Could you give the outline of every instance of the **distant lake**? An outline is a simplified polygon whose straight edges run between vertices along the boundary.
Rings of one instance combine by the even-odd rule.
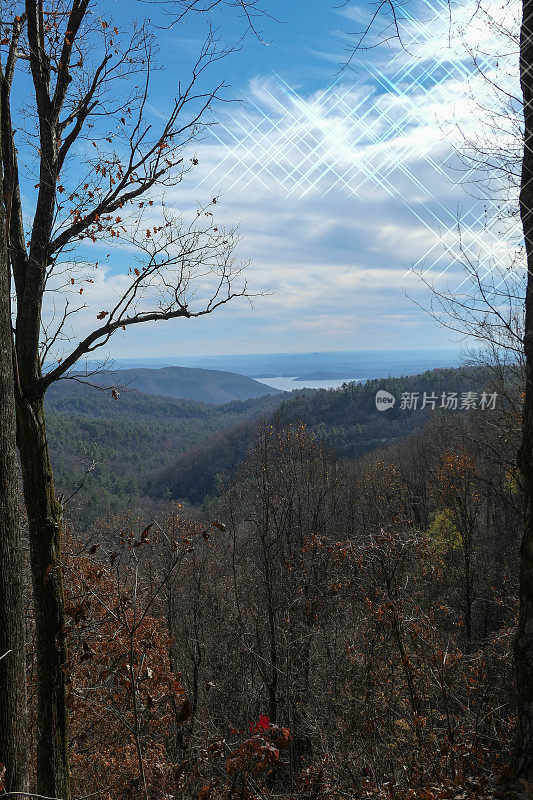
[[[258,378],[254,378],[259,382],[271,387],[279,389],[283,391],[292,391],[305,388],[318,389],[322,388],[327,389],[337,389],[345,383],[353,381],[359,382],[365,379],[361,378],[354,378],[332,379],[316,380],[300,379],[284,376],[286,377]]]

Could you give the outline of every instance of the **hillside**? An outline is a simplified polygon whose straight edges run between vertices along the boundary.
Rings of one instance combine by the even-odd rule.
[[[153,395],[158,395],[214,404],[222,404],[237,400],[242,401],[267,395],[281,394],[279,390],[268,386],[247,376],[225,371],[171,366],[158,369],[141,368],[110,371],[90,377],[91,382],[100,386],[122,387]]]
[[[150,395],[130,390],[122,391],[116,401],[110,394],[74,381],[62,381],[51,386],[46,395],[47,427],[58,491],[69,497],[83,481],[87,468],[92,467],[82,489],[68,506],[70,516],[86,522],[109,510],[115,510],[138,503],[143,493],[140,487],[148,473],[174,461],[183,453],[199,444],[202,440],[218,431],[233,427],[245,420],[271,413],[279,403],[280,395],[274,395],[217,406],[186,400]]]
[[[318,390],[290,395],[283,399],[276,413],[282,426],[301,421],[320,436],[339,456],[356,458],[374,449],[402,439],[414,430],[424,425],[430,413],[429,409],[412,411],[400,409],[401,392],[430,393],[479,391],[483,377],[479,370],[461,368],[429,371],[415,376],[369,381],[364,384],[350,383],[339,389]],[[197,503],[216,492],[222,474],[232,472],[242,461],[257,432],[257,420],[240,422],[237,427],[217,432],[177,458],[175,462],[148,475],[144,489],[149,496],[170,497]],[[378,389],[385,389],[395,395],[397,401],[394,407],[384,412],[377,411],[375,403],[375,394]]]
[[[230,473],[241,464],[256,434],[259,422],[277,414],[282,427],[300,420],[316,433],[341,457],[356,458],[374,449],[405,438],[412,431],[424,425],[430,412],[426,410],[409,411],[401,409],[399,400],[393,408],[381,413],[376,409],[375,395],[377,388],[385,388],[399,398],[402,392],[479,391],[480,372],[460,369],[430,371],[421,375],[348,385],[336,390],[320,390],[268,395],[261,398],[216,405],[147,394],[131,389],[122,390],[116,401],[107,393],[71,380],[52,385],[46,397],[49,433],[58,489],[68,497],[81,482],[88,466],[92,466],[89,476],[69,509],[70,514],[87,522],[105,512],[133,505],[153,509],[162,502],[175,499],[197,504],[216,493],[222,476]]]

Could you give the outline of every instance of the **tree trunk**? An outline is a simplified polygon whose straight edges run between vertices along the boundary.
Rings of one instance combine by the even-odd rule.
[[[520,77],[524,103],[524,151],[522,169],[520,199],[520,211],[524,234],[528,273],[525,309],[526,313],[525,321],[524,344],[526,368],[526,385],[523,414],[522,442],[519,455],[519,461],[523,479],[525,499],[525,526],[520,553],[519,595],[520,607],[518,628],[515,640],[515,662],[517,686],[518,718],[515,760],[515,769],[518,775],[527,779],[533,778],[533,71],[533,0],[523,0],[523,14],[520,43]]]
[[[0,760],[6,768],[5,781],[6,791],[28,792],[28,744],[26,678],[25,631],[23,591],[24,574],[18,511],[18,464],[15,434],[16,429],[10,301],[10,271],[7,253],[5,209],[0,197]]]
[[[17,440],[21,458],[25,501],[28,517],[36,629],[36,650],[38,689],[37,774],[37,791],[44,796],[69,800],[69,782],[66,693],[68,674],[67,654],[64,633],[64,617],[61,554],[62,508],[55,495],[45,427],[43,402],[42,398],[30,402],[25,398],[17,396]]]
[[[464,595],[464,601],[465,605],[464,610],[465,635],[466,639],[466,648],[467,652],[470,652],[472,640],[472,581],[471,558],[469,548],[465,549],[464,566],[465,572]]]

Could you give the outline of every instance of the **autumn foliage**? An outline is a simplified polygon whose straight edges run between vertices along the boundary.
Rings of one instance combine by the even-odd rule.
[[[512,567],[512,540],[490,539],[497,519],[512,520],[518,495],[505,464],[488,472],[470,445],[464,429],[442,429],[436,420],[434,429],[354,464],[340,463],[304,425],[262,427],[243,467],[227,480],[222,494],[204,515],[190,516],[175,502],[147,523],[131,513],[104,517],[82,536],[71,534],[66,554],[68,677],[74,793],[149,797],[198,796],[200,800],[278,796],[309,798],[483,798],[506,775],[514,716],[509,694],[512,683],[510,648],[517,606],[508,580]],[[447,447],[434,444],[443,435]]]

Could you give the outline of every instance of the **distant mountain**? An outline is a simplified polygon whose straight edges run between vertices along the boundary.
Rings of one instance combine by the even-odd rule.
[[[255,378],[261,377],[265,378],[287,376],[292,377],[305,375],[308,379],[309,373],[322,372],[334,373],[347,380],[357,378],[366,380],[391,376],[414,375],[432,369],[457,367],[461,361],[458,351],[446,349],[439,350],[433,349],[426,350],[382,351],[347,351],[304,353],[283,353],[198,356],[171,356],[167,357],[117,360],[116,369],[156,368],[174,366],[228,371]]]
[[[143,508],[148,514],[152,507],[150,498],[144,495],[142,486],[148,473],[175,461],[180,454],[196,446],[205,438],[227,428],[238,426],[242,421],[270,415],[283,399],[281,394],[218,405],[147,394],[137,391],[122,391],[116,400],[107,392],[69,380],[61,380],[51,386],[46,393],[47,429],[57,490],[68,497],[84,484],[68,507],[69,518],[85,525],[108,510],[117,511],[123,508]]]
[[[434,395],[438,399],[444,393],[479,392],[486,383],[486,373],[473,369],[435,370],[414,376],[348,384],[339,389],[294,391],[218,405],[124,390],[116,401],[111,394],[74,381],[61,381],[51,386],[46,395],[47,424],[58,491],[69,497],[83,481],[87,467],[92,467],[82,487],[68,506],[70,518],[85,524],[106,511],[138,508],[149,514],[169,499],[185,500],[197,504],[217,493],[221,476],[230,474],[240,466],[257,434],[261,419],[284,426],[301,420],[341,457],[357,458],[372,450],[400,440],[424,425],[433,412],[430,408],[411,410],[403,408],[400,398],[403,392]],[[377,411],[375,399],[377,389],[384,389],[394,395],[397,403],[383,411]],[[121,382],[125,376],[131,370],[118,372]],[[104,375],[98,378],[106,385]]]
[[[93,384],[110,387],[124,387],[124,391],[136,390],[146,394],[163,396],[213,404],[222,404],[234,401],[243,401],[267,395],[281,394],[280,390],[268,386],[249,377],[226,371],[171,366],[158,369],[142,368],[116,370],[95,375],[88,379]]]
[[[300,421],[324,440],[340,457],[357,458],[374,449],[385,446],[403,438],[424,425],[432,411],[430,407],[414,410],[402,409],[400,400],[402,393],[414,393],[421,399],[424,393],[440,398],[443,393],[480,392],[487,376],[478,369],[460,368],[429,371],[419,375],[370,381],[363,384],[350,383],[341,389],[317,390],[287,394],[276,411],[278,424],[283,426]],[[222,475],[230,473],[241,464],[257,434],[258,418],[241,421],[236,427],[219,431],[205,438],[191,449],[180,454],[174,462],[149,472],[143,485],[144,492],[151,497],[170,497],[196,503],[216,493]],[[378,389],[384,389],[394,395],[396,403],[386,411],[377,411],[375,399]]]
[[[195,356],[170,357],[166,359],[129,360],[120,364],[120,368],[161,367],[172,365],[229,371],[252,377],[264,376],[288,376],[307,375],[312,372],[330,372],[338,374],[343,378],[350,379],[356,378],[369,379],[381,377],[419,374],[429,369],[456,367],[460,362],[459,355],[455,350],[425,350],[383,351],[347,351],[311,353],[277,353],[267,354]]]

